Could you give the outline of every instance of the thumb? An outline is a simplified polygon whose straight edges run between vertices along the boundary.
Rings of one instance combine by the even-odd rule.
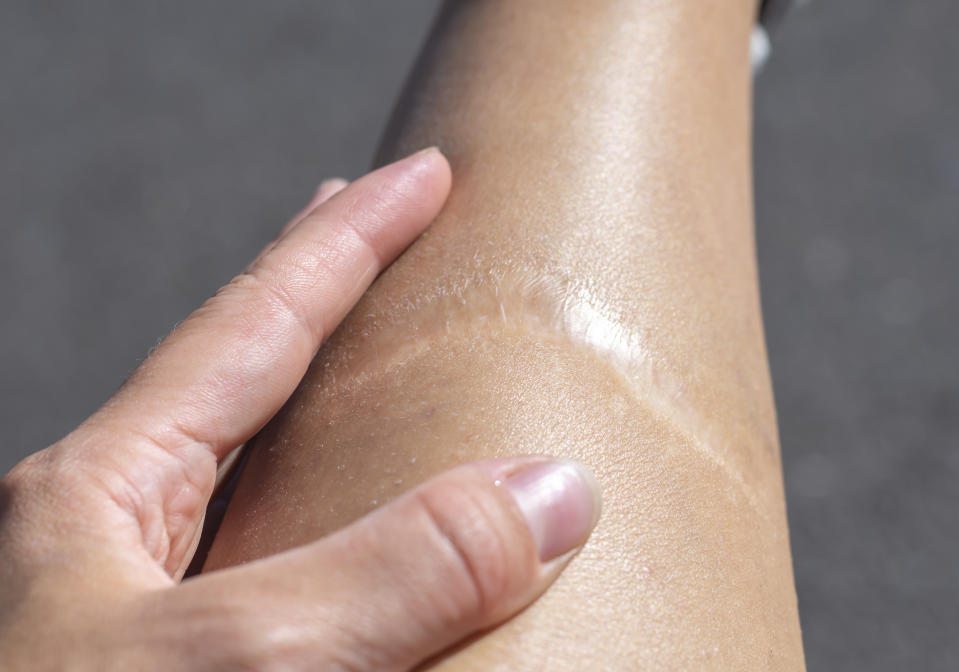
[[[240,625],[251,654],[266,661],[279,654],[285,660],[308,667],[334,662],[352,670],[405,670],[470,635],[498,623],[524,608],[545,590],[587,538],[599,517],[599,490],[591,474],[579,463],[541,458],[518,458],[484,461],[462,466],[435,478],[339,532],[310,545],[238,568],[216,572],[182,586],[179,590],[202,590],[204,601],[217,601],[219,595],[244,596],[249,606],[243,616],[257,621]],[[270,651],[270,642],[282,641],[283,651]],[[257,661],[233,660],[244,665]]]

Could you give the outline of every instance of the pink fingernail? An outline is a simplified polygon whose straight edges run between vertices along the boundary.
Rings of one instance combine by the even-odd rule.
[[[567,460],[551,460],[535,463],[509,476],[505,482],[522,511],[536,543],[541,561],[546,562],[571,551],[584,543],[598,520],[601,508],[601,497],[598,485],[586,467],[576,462]]]

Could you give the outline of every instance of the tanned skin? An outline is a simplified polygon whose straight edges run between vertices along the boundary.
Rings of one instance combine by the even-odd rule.
[[[519,616],[434,662],[440,670],[803,670],[804,664],[789,547],[776,422],[760,313],[751,210],[749,33],[757,10],[752,0],[470,0],[445,5],[387,132],[379,163],[428,145],[439,145],[453,167],[453,194],[434,225],[384,273],[320,352],[295,396],[254,442],[243,476],[209,556],[207,571],[291,548],[335,531],[427,478],[461,462],[489,456],[529,453],[569,456],[590,465],[604,490],[604,513],[590,541],[546,595]]]

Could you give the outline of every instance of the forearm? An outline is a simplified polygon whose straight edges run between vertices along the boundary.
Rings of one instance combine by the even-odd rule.
[[[485,0],[449,4],[417,69],[384,144],[383,159],[438,143],[454,167],[454,194],[434,226],[381,278],[323,350],[296,396],[260,439],[210,560],[213,567],[285,548],[334,530],[448,465],[491,454],[550,453],[575,457],[593,466],[606,492],[606,511],[594,538],[556,586],[530,610],[447,661],[484,669],[535,668],[548,657],[551,669],[685,668],[794,669],[802,667],[772,403],[760,319],[752,239],[749,175],[749,2],[582,2]]]

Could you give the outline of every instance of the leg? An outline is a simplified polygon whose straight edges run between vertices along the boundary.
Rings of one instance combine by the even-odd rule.
[[[789,551],[774,412],[763,341],[751,225],[748,34],[755,9],[753,1],[475,0],[448,3],[414,74],[384,143],[383,160],[431,143],[441,146],[454,167],[454,194],[434,226],[385,273],[321,352],[299,390],[277,419],[261,434],[206,566],[209,570],[284,549],[335,530],[435,472],[472,458],[529,452],[570,455],[592,466],[605,490],[605,513],[591,541],[546,596],[514,620],[437,663],[464,669],[802,669],[803,661]]]

